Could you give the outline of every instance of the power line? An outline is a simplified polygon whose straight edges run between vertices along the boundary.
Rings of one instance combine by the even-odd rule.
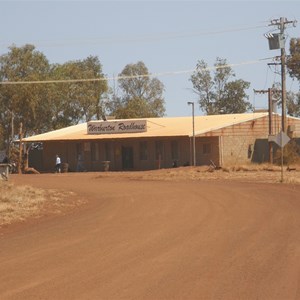
[[[70,45],[93,44],[109,44],[116,43],[139,42],[147,42],[159,40],[168,40],[173,39],[194,37],[201,36],[206,36],[226,33],[244,31],[261,28],[267,27],[269,25],[253,25],[251,26],[243,26],[221,29],[212,30],[208,31],[198,31],[183,33],[167,33],[155,34],[151,35],[143,34],[142,36],[130,37],[117,37],[113,38],[109,37],[98,38],[84,39],[74,39],[64,40],[63,42],[57,41],[32,41],[32,43],[40,47],[61,47]],[[1,43],[0,46],[3,47],[9,47],[8,42],[6,43]]]
[[[0,85],[19,85],[38,84],[42,84],[65,83],[72,83],[87,82],[110,81],[126,79],[143,78],[159,77],[166,76],[172,76],[176,75],[192,73],[198,70],[196,69],[192,69],[190,70],[173,71],[158,73],[148,74],[132,75],[126,76],[104,77],[100,78],[80,79],[75,79],[55,80],[33,81],[4,81],[0,82]],[[252,61],[247,61],[235,64],[226,64],[226,65],[203,68],[200,70],[209,70],[220,69],[228,67],[238,67],[238,66],[254,64],[261,63],[266,60],[270,59],[272,58],[266,58]]]

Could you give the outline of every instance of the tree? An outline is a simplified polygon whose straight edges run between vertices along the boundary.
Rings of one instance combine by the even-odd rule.
[[[288,58],[287,62],[287,66],[289,73],[291,77],[297,79],[299,82],[300,80],[300,38],[292,38],[290,41],[290,55]]]
[[[0,137],[8,144],[11,131],[11,121],[13,116],[15,128],[19,127],[21,121],[23,124],[23,131],[25,136],[63,127],[75,124],[83,120],[87,121],[93,118],[100,118],[103,110],[102,99],[108,89],[107,82],[102,72],[102,67],[98,58],[91,56],[83,60],[71,61],[64,64],[50,64],[44,54],[36,50],[33,45],[26,45],[19,48],[15,46],[11,46],[8,53],[0,56],[0,82],[15,82],[22,81],[22,84],[0,84]],[[78,82],[38,83],[32,83],[32,81],[59,80],[67,80],[70,79],[99,79],[101,80]]]
[[[190,79],[193,85],[193,89],[199,96],[199,104],[201,109],[209,115],[218,114],[243,113],[253,108],[248,101],[248,97],[245,91],[251,84],[241,79],[230,82],[230,78],[235,76],[234,72],[227,64],[226,59],[217,58],[214,65],[215,69],[213,76],[211,74],[206,63],[202,60],[197,63],[196,70],[192,75]]]
[[[288,115],[296,117],[300,117],[300,93],[287,92],[287,111]]]
[[[163,94],[164,88],[162,82],[155,78],[150,78],[148,70],[144,63],[141,61],[135,64],[128,64],[119,75],[120,79],[118,81],[119,87],[121,91],[121,96],[117,97],[114,97],[114,101],[111,103],[110,112],[118,118],[135,118],[158,117],[163,116],[165,111]]]
[[[290,41],[290,54],[288,57],[287,62],[287,66],[289,73],[289,74],[292,78],[297,79],[300,83],[300,38],[292,38]],[[300,117],[300,93],[294,93],[291,92],[287,93],[287,111],[289,115],[297,117]]]
[[[0,85],[0,105],[1,109],[0,118],[0,122],[4,131],[4,137],[7,142],[11,130],[10,126],[12,117],[14,117],[15,125],[19,125],[22,121],[25,133],[32,133],[41,128],[47,128],[49,118],[47,118],[48,114],[48,107],[45,103],[45,90],[43,86],[38,84],[15,84],[13,85]],[[8,81],[12,82],[23,81],[36,81],[45,80],[49,73],[50,66],[46,57],[40,52],[35,50],[34,45],[26,45],[19,48],[15,46],[11,46],[8,53],[0,57],[0,82]]]
[[[75,124],[83,120],[88,121],[94,118],[99,119],[103,113],[102,97],[108,92],[108,86],[103,74],[101,65],[98,57],[91,56],[83,60],[70,61],[62,65],[58,64],[52,66],[51,73],[51,78],[56,80],[79,79],[102,79],[104,80],[63,83],[56,83],[49,86],[48,93],[48,98],[51,103],[52,114],[52,127],[55,129]]]

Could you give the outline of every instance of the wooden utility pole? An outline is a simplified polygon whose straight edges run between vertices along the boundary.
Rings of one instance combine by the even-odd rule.
[[[278,19],[271,20],[271,24],[268,26],[277,26],[280,31],[279,35],[279,39],[282,39],[283,42],[279,45],[281,50],[281,82],[282,88],[281,86],[282,106],[282,131],[286,133],[287,132],[286,111],[286,64],[285,43],[285,39],[284,34],[285,28],[287,24],[293,24],[295,27],[296,21],[288,21],[286,18],[282,17]]]
[[[22,172],[22,160],[23,146],[22,141],[23,135],[22,122],[20,123],[19,134],[19,157],[18,170],[18,174],[21,174]]]
[[[269,90],[254,90],[255,93],[263,94],[268,93],[268,107],[269,125],[269,136],[273,134],[273,125],[272,127],[273,121],[273,109],[272,88],[267,89]],[[269,161],[272,165],[273,163],[273,144],[270,140],[269,142]]]
[[[272,92],[272,88],[269,88],[268,91],[268,106],[269,124],[269,135],[271,135],[273,134],[273,130],[272,126],[273,122],[272,123],[273,115],[273,109]],[[270,164],[273,164],[273,143],[271,142],[269,142],[269,160]]]
[[[11,136],[8,137],[8,157],[11,158],[12,154],[12,150],[14,138],[14,114],[11,110],[7,109],[10,112],[11,116]]]
[[[281,50],[281,77],[282,85],[281,89],[282,99],[282,131],[285,132],[287,131],[286,120],[286,79],[285,68],[286,58],[285,51],[285,47],[282,47]],[[285,22],[287,22],[287,20],[286,19],[281,17],[280,20],[280,35],[281,33],[283,37],[284,36]]]

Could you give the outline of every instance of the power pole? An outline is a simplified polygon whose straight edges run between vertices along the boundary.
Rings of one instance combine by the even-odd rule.
[[[18,170],[18,174],[21,174],[22,172],[22,164],[23,148],[22,140],[23,138],[23,125],[21,121],[19,131],[19,157]]]
[[[285,43],[285,39],[284,32],[287,24],[293,24],[294,28],[295,27],[296,21],[288,21],[286,18],[282,17],[278,19],[271,20],[271,24],[268,26],[277,26],[280,31],[280,33],[275,35],[277,36],[278,42],[278,47],[279,48],[275,47],[269,49],[281,49],[281,82],[282,88],[281,86],[282,106],[282,130],[283,132],[287,132],[286,119],[286,64]],[[274,37],[272,34],[268,37],[270,39]]]
[[[12,111],[8,109],[8,110],[11,114],[11,137],[8,137],[8,157],[11,158],[12,150],[14,138],[14,115],[13,111]]]
[[[254,90],[255,93],[264,94],[268,93],[268,107],[269,125],[269,136],[273,135],[274,134],[273,131],[273,88],[268,88],[268,90]],[[273,142],[269,141],[269,163],[273,164]]]
[[[194,102],[188,102],[187,101],[188,105],[192,105],[192,119],[193,135],[193,152],[192,150],[193,154],[193,166],[196,166],[196,156],[195,139],[195,121],[194,106]]]

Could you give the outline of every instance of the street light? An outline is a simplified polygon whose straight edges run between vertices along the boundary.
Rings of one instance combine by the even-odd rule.
[[[196,166],[196,156],[195,141],[195,133],[194,118],[194,102],[187,102],[188,105],[192,105],[192,116],[193,132],[193,166]]]

